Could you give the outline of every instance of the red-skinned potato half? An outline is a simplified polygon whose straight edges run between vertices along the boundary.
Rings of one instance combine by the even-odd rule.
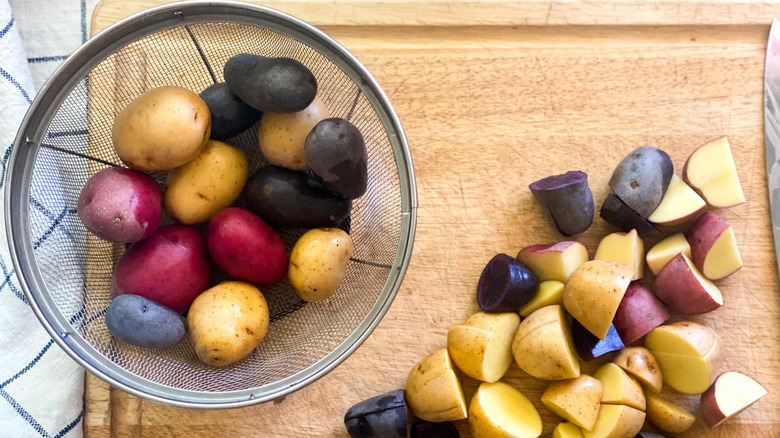
[[[760,384],[750,377],[738,372],[726,372],[717,377],[709,388],[701,395],[701,412],[705,423],[710,428],[716,427],[748,407],[767,394],[767,390]]]
[[[613,319],[613,323],[623,342],[627,345],[633,343],[652,330],[667,321],[670,316],[669,312],[661,301],[656,298],[652,293],[637,281],[633,281],[628,287]]]
[[[711,212],[706,212],[696,221],[686,235],[691,248],[691,258],[696,267],[708,278],[712,280],[718,280],[730,275],[740,269],[743,263],[737,244],[733,228],[725,219]]]
[[[724,301],[721,292],[716,285],[706,278],[696,267],[690,259],[683,254],[678,254],[661,270],[655,280],[654,287],[657,297],[666,304],[670,310],[684,315],[695,315],[710,312],[722,306]]]

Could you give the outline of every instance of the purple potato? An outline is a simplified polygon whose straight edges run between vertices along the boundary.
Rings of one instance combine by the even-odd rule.
[[[449,422],[441,423],[434,423],[425,421],[416,422],[411,428],[410,435],[411,438],[459,438],[460,436],[458,431],[455,425]]]
[[[317,93],[317,82],[315,77],[309,69],[298,61],[290,58],[271,58],[252,54],[240,53],[230,58],[225,65],[223,72],[225,80],[230,89],[234,93],[244,102],[258,110],[265,112],[297,112],[306,108],[314,99]]]
[[[141,296],[126,294],[113,299],[105,315],[105,322],[110,332],[119,339],[130,344],[145,348],[169,348],[174,346],[184,339],[186,332],[184,318],[173,310]]]
[[[345,414],[344,421],[347,430],[351,438],[403,438],[407,437],[408,409],[405,399],[404,390],[395,390],[360,402],[351,407]]]
[[[660,149],[648,146],[643,146],[632,151],[620,162],[613,172],[608,184],[613,191],[623,202],[645,220],[659,205],[669,185],[673,172],[673,164],[668,154]]]
[[[503,254],[497,254],[487,264],[483,270],[477,286],[477,303],[482,310],[488,312],[503,312],[516,311],[530,300],[535,294],[539,284],[538,277],[525,265],[509,255]]]
[[[575,319],[572,322],[572,336],[575,347],[579,355],[583,360],[588,361],[614,351],[622,350],[625,346],[613,324],[611,324],[604,340],[600,339],[591,333]]]
[[[659,434],[650,432],[643,431],[638,433],[635,437],[636,438],[667,438],[663,435]]]
[[[605,200],[600,210],[600,216],[607,222],[613,225],[622,231],[628,232],[632,229],[636,229],[639,235],[643,237],[651,237],[659,235],[660,231],[652,224],[633,210],[614,194],[610,193]]]
[[[562,235],[569,236],[581,233],[588,229],[594,219],[594,202],[592,193],[588,185],[586,173],[579,171],[569,171],[564,174],[550,176],[537,181],[528,186],[535,197],[549,212],[557,228]]]
[[[330,118],[321,121],[312,129],[306,138],[304,145],[306,160],[313,172],[320,177],[324,185],[331,191],[348,199],[355,199],[363,195],[367,188],[367,151],[363,137],[359,129],[346,120],[339,118]]]
[[[248,129],[253,125],[261,118],[262,112],[248,105],[244,102],[234,93],[229,88],[225,82],[214,84],[201,91],[200,96],[208,107],[211,115],[211,129],[210,138],[218,140],[224,140],[237,135]]]

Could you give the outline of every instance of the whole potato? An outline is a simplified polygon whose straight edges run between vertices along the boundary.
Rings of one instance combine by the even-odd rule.
[[[207,221],[219,211],[233,204],[240,195],[248,177],[248,163],[245,154],[240,150],[220,141],[210,140],[202,151],[193,160],[169,173],[167,186],[164,196],[166,210],[182,224],[193,224]]]
[[[223,140],[238,135],[250,127],[260,119],[262,112],[255,109],[244,102],[235,94],[231,91],[225,82],[214,84],[201,91],[200,96],[208,106],[210,111],[212,125],[211,129],[210,138],[218,140]]]
[[[269,320],[269,307],[261,291],[250,284],[236,281],[229,281],[210,288],[198,296],[190,308],[187,318],[187,323],[197,356],[204,363],[214,366],[223,366],[231,364],[249,355],[265,336],[268,328]]]
[[[329,111],[319,99],[315,99],[309,106],[300,111],[292,113],[264,113],[259,125],[258,141],[260,149],[269,163],[295,170],[303,170],[308,168],[304,147],[307,136],[317,123],[329,117]]]
[[[367,151],[363,137],[358,128],[348,121],[340,118],[329,118],[318,122],[305,139],[304,148],[307,163],[313,172],[322,179],[324,185],[330,190],[348,199],[355,199],[363,195],[367,188]]]
[[[114,148],[119,157],[129,168],[146,171],[168,170],[184,164],[193,159],[206,143],[210,136],[211,120],[209,109],[205,102],[195,93],[182,87],[174,86],[164,86],[149,90],[134,99],[117,115],[114,121],[112,136]]]
[[[169,348],[174,346],[184,339],[186,332],[184,319],[181,315],[170,309],[144,297],[136,295],[127,294],[115,297],[110,304],[105,316],[106,326],[113,335],[123,341],[143,348]]]
[[[107,168],[96,173],[87,181],[79,196],[77,207],[78,216],[87,229],[97,236],[108,241],[130,243],[146,238],[157,230],[162,216],[162,197],[159,185],[151,176],[137,171],[121,168]]]
[[[110,286],[113,295],[132,294],[147,298],[180,313],[185,312],[197,295],[207,288],[211,273],[211,269],[204,240],[199,231],[191,227],[179,225],[172,225],[159,228],[151,237],[135,243],[129,247],[118,263],[113,273]]]
[[[261,111],[268,112],[294,112],[302,110],[308,106],[316,96],[317,90],[317,81],[311,71],[301,63],[291,58],[271,58],[252,54],[240,53],[230,58],[225,65],[223,72],[226,82],[232,91],[242,100],[251,106]]]
[[[343,281],[346,271],[347,264],[353,254],[354,250],[352,239],[345,231],[335,228],[323,228],[310,230],[302,235],[296,243],[290,256],[289,275],[290,282],[303,300],[312,302],[325,300],[335,292]]]

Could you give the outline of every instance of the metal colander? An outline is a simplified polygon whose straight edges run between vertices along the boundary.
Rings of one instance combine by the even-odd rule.
[[[399,287],[411,253],[416,214],[416,195],[411,161],[402,128],[388,100],[368,71],[347,50],[323,33],[302,21],[270,9],[233,2],[198,2],[162,6],[131,17],[102,32],[73,54],[43,87],[24,119],[7,167],[6,220],[9,243],[18,279],[38,318],[60,346],[85,368],[108,382],[138,396],[177,406],[216,408],[241,406],[267,401],[301,388],[334,368],[362,343],[388,309]],[[296,58],[313,72],[319,84],[318,95],[333,116],[347,118],[363,132],[368,151],[368,192],[354,202],[348,226],[356,248],[342,285],[330,299],[317,303],[302,303],[287,281],[262,289],[271,309],[271,323],[266,337],[248,358],[222,369],[199,363],[189,339],[168,350],[146,350],[117,341],[108,331],[103,318],[111,299],[108,280],[126,246],[102,241],[88,232],[75,214],[79,192],[90,175],[108,166],[121,164],[111,144],[112,121],[121,109],[142,92],[162,85],[179,85],[198,92],[222,78],[222,67],[230,56],[243,52]],[[250,158],[250,173],[265,164],[257,146],[256,128],[228,141],[244,150]],[[281,234],[289,251],[302,230],[285,230]],[[163,181],[163,173],[153,175]]]

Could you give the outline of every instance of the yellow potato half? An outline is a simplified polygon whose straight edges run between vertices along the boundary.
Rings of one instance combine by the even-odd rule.
[[[515,361],[525,372],[537,378],[549,380],[559,380],[575,378],[580,375],[580,365],[574,347],[570,329],[565,319],[561,306],[555,305],[541,308],[521,322],[512,344],[512,350]]]
[[[520,391],[503,382],[481,383],[469,406],[469,429],[473,438],[535,438],[540,436],[542,432],[542,421],[535,407]]]
[[[563,295],[563,303],[567,311],[589,331],[600,339],[605,339],[608,331],[618,307],[634,275],[634,270],[629,266],[617,262],[601,260],[593,260],[584,263],[571,275],[565,285]]]
[[[552,438],[583,438],[582,432],[580,428],[574,424],[570,423],[563,422],[558,424],[553,431]]]
[[[636,409],[644,411],[646,407],[646,401],[644,393],[639,383],[631,377],[621,368],[613,363],[607,363],[600,368],[593,376],[602,382],[603,392],[601,402],[603,403],[627,405]]]
[[[433,422],[440,422],[460,420],[467,418],[467,408],[461,384],[456,374],[447,349],[443,348],[426,357],[413,367],[407,379],[405,390],[405,394],[408,405],[414,414],[421,419]]]
[[[584,438],[621,438],[634,437],[641,429],[644,423],[645,417],[645,412],[623,405],[616,405],[602,404],[599,413],[596,423],[591,431],[582,430]]]
[[[458,325],[451,328],[448,332],[448,349],[453,361],[464,374],[481,381],[490,382],[498,381],[506,372],[512,361],[511,343],[520,322],[519,316],[514,313],[503,313],[489,314],[480,312],[469,318],[464,325]]]
[[[546,407],[561,417],[585,429],[592,429],[597,419],[603,392],[601,381],[590,376],[583,374],[575,379],[551,383],[542,395],[541,400]]]
[[[661,393],[663,381],[660,367],[652,353],[644,347],[627,347],[619,352],[613,360],[613,362],[639,381],[645,388],[654,393]]]
[[[695,420],[694,415],[681,407],[674,404],[656,395],[650,394],[647,399],[647,419],[655,426],[659,429],[667,433],[674,434],[680,434],[686,431],[694,424]]]

